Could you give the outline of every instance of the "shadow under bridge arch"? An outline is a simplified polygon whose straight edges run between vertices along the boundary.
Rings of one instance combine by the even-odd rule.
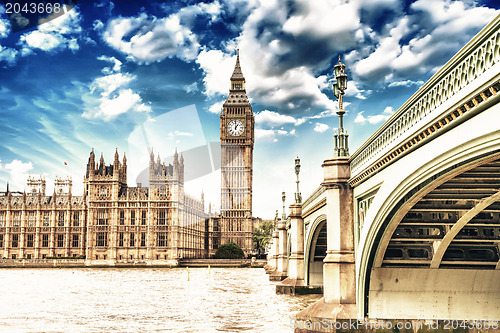
[[[319,215],[310,226],[310,230],[307,234],[307,238],[305,246],[305,258],[304,256],[305,264],[304,266],[305,270],[305,285],[312,287],[323,287],[323,260],[326,256],[327,244],[327,222],[326,215]]]

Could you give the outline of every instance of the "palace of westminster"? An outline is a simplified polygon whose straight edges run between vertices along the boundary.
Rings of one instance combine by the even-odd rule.
[[[228,97],[223,106],[220,119],[221,159],[221,207],[219,215],[205,212],[203,193],[200,201],[184,193],[184,158],[175,153],[173,164],[165,165],[151,153],[149,165],[149,187],[127,187],[127,158],[120,159],[117,151],[114,156],[113,164],[106,166],[102,154],[98,164],[93,149],[90,154],[84,178],[84,192],[82,196],[73,196],[71,179],[56,179],[53,196],[45,195],[46,184],[44,179],[28,178],[28,193],[5,191],[0,198],[0,258],[21,259],[40,259],[58,257],[75,257],[90,260],[105,260],[113,262],[135,260],[176,260],[184,258],[211,258],[220,245],[230,242],[238,243],[247,256],[252,250],[253,225],[257,218],[252,217],[252,190],[254,127],[254,117],[245,89],[245,80],[241,70],[238,53]]]

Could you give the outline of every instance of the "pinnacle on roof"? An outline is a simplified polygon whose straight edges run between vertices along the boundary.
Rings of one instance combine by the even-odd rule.
[[[237,80],[244,79],[244,77],[241,69],[239,57],[239,48],[237,51],[237,58],[235,66],[233,73],[231,77],[231,80]]]

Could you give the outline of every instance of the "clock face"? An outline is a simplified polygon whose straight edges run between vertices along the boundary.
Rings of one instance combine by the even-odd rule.
[[[230,135],[235,136],[239,136],[243,134],[244,130],[244,124],[241,120],[237,119],[233,120],[231,120],[227,125],[227,130]]]

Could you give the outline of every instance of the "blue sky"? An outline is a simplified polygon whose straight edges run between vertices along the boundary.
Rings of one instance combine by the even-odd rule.
[[[281,205],[281,190],[287,191],[287,207],[292,201],[295,184],[294,160],[297,155],[301,158],[301,191],[304,199],[318,186],[322,178],[321,162],[333,155],[333,134],[338,122],[332,89],[333,69],[340,55],[347,68],[348,80],[345,125],[350,135],[351,154],[427,80],[482,28],[498,14],[500,5],[494,1],[388,0],[319,1],[299,0],[249,0],[200,2],[185,0],[164,3],[153,1],[92,2],[79,4],[66,14],[31,29],[18,31],[12,30],[4,5],[0,8],[0,189],[10,183],[11,189],[24,190],[27,176],[43,174],[51,194],[54,177],[72,177],[74,195],[81,195],[85,166],[92,148],[110,164],[117,147],[121,158],[126,152],[129,166],[129,186],[134,186],[140,171],[144,169],[149,149],[165,158],[177,149],[181,152],[219,140],[219,112],[229,90],[229,79],[235,64],[237,48],[256,120],[256,140],[254,152],[254,215],[269,219]],[[186,183],[186,191],[198,199],[203,189],[206,200],[218,205],[220,198],[220,172],[216,171]]]

